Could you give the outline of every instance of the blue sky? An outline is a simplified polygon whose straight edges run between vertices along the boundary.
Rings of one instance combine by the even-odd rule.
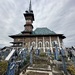
[[[34,29],[38,28],[36,27],[46,27],[53,31],[57,32],[55,33],[60,33],[65,35],[68,38],[64,39],[64,46],[70,46],[74,45],[75,47],[75,40],[74,42],[75,38],[75,0],[32,0],[32,8],[35,16],[35,20],[33,23]],[[8,45],[6,46],[10,45],[10,42],[13,41],[10,37],[7,36],[15,34],[19,33],[24,30],[25,19],[24,18],[23,13],[28,9],[29,5],[29,0],[0,0],[0,46]]]

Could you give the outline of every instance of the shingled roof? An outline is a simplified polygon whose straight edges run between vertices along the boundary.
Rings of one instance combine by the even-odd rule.
[[[26,35],[21,32],[21,33],[14,35],[8,36],[12,38],[17,37],[27,37],[25,36],[29,37],[33,37],[36,36],[34,37],[39,36],[59,36],[64,39],[65,38],[67,38],[62,34],[57,34],[53,31],[52,31],[49,29],[45,27],[41,28],[37,28],[33,31],[32,32],[30,35]]]

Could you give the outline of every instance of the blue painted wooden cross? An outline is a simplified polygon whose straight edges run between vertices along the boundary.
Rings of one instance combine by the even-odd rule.
[[[32,59],[33,61],[32,56],[33,51],[32,53],[33,47],[32,45],[30,48],[30,62],[31,66],[33,63]]]
[[[36,49],[36,56],[39,56],[40,52],[40,50],[38,49]]]
[[[58,60],[59,54],[57,44],[56,40],[54,43],[53,41],[53,46],[55,47],[54,54],[54,59],[57,60]]]
[[[7,71],[6,75],[15,75],[16,63],[14,60],[13,62],[9,62]]]
[[[24,49],[22,53],[23,55],[23,59],[26,60],[26,54],[27,56],[26,49]]]
[[[47,55],[50,56],[51,56],[51,50],[49,48],[47,51]]]
[[[58,59],[59,55],[58,48],[59,47],[55,46],[55,59],[58,60],[59,58]]]
[[[62,61],[63,69],[66,75],[67,75],[66,65],[65,60],[66,54],[65,56],[65,52],[62,47],[61,51]]]

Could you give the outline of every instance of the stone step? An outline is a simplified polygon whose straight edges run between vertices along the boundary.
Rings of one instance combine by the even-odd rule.
[[[28,72],[32,72],[43,73],[49,73],[47,74],[52,75],[52,72],[51,71],[47,71],[35,70],[26,70],[26,74]]]
[[[59,70],[61,71],[57,71],[53,69],[52,70],[53,75],[64,75],[63,72],[64,71]]]
[[[28,67],[27,70],[33,70],[44,71],[52,71],[50,67],[48,68],[38,68]]]

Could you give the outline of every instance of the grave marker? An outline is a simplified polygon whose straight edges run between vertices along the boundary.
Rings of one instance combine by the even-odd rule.
[[[36,49],[36,56],[39,56],[40,50],[38,49]]]
[[[49,48],[47,51],[47,55],[50,56],[51,56],[51,50]]]
[[[62,48],[61,50],[62,62],[64,73],[67,75],[66,65],[65,60],[66,54],[65,56],[65,52]]]
[[[31,45],[30,50],[30,62],[31,66],[33,63],[32,59],[33,61],[32,56],[33,51],[32,53],[33,47]]]

